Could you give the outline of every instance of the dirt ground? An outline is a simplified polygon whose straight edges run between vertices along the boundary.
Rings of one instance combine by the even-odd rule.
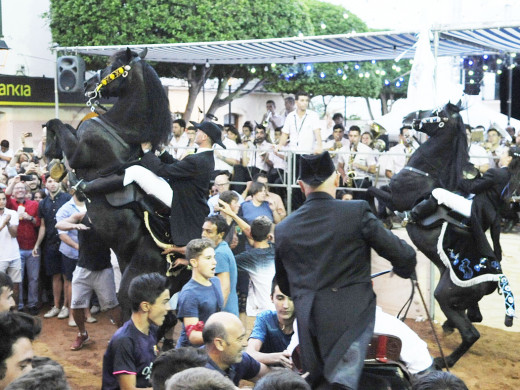
[[[92,342],[79,351],[73,352],[69,348],[76,335],[77,330],[68,326],[66,320],[59,320],[55,318],[43,320],[43,330],[41,335],[35,343],[35,350],[38,355],[51,357],[63,365],[72,389],[83,390],[100,389],[101,385],[103,355],[109,340],[115,329],[110,323],[106,314],[101,313],[96,315],[98,323],[86,325]],[[511,390],[520,388],[520,356],[517,349],[520,344],[520,333],[503,331],[485,326],[477,325],[482,337],[451,371],[464,380],[470,389],[495,390]],[[412,320],[407,320],[408,325],[427,341],[431,352],[433,356],[440,356],[434,340],[433,333],[428,322],[416,322]],[[445,337],[439,325],[435,325],[445,354],[458,345],[460,338],[457,333]]]

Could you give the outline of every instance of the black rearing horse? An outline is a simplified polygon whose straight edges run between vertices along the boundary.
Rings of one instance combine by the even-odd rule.
[[[391,193],[372,188],[370,190],[375,196],[380,197],[395,210],[403,211],[412,209],[414,205],[429,196],[433,189],[439,187],[454,191],[462,177],[464,169],[469,167],[468,149],[464,125],[459,113],[459,107],[448,103],[445,107],[435,110],[413,112],[403,119],[404,124],[413,124],[414,128],[429,135],[429,139],[422,144],[412,155],[405,168],[391,178],[390,185]],[[463,342],[446,358],[446,363],[440,358],[435,359],[436,367],[453,366],[481,336],[471,322],[479,322],[483,319],[477,304],[484,296],[493,292],[497,287],[497,282],[485,282],[466,287],[460,287],[451,280],[450,271],[445,265],[438,254],[438,241],[442,227],[425,228],[419,224],[408,223],[406,229],[411,240],[435,265],[440,270],[440,279],[433,294],[447,318],[443,326],[444,331],[451,332],[455,327],[460,333]],[[510,326],[511,318],[506,316],[506,325]]]
[[[118,171],[138,158],[141,142],[151,141],[154,147],[167,141],[171,131],[171,118],[168,99],[158,76],[152,67],[143,60],[146,53],[136,54],[128,49],[119,52],[114,55],[109,66],[100,73],[103,80],[96,92],[108,96],[114,96],[118,99],[111,109],[101,116],[82,122],[77,130],[57,119],[50,120],[47,124],[47,145],[45,153],[47,157],[60,159],[65,155],[71,168],[75,170],[78,177],[89,180]],[[127,294],[130,281],[139,274],[153,272],[166,273],[167,267],[165,259],[147,231],[141,218],[133,209],[114,207],[109,204],[104,195],[92,195],[87,203],[88,214],[95,229],[116,254],[123,274],[119,294],[119,300],[126,317],[130,312]]]

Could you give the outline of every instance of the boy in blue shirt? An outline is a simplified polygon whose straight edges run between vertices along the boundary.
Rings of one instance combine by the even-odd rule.
[[[215,277],[215,270],[217,265],[213,241],[206,238],[190,240],[186,248],[186,256],[192,268],[192,277],[189,282],[184,285],[179,295],[177,316],[183,323],[182,330],[176,348],[188,346],[199,346],[203,344],[202,331],[204,324],[211,314],[218,312],[222,309],[224,302],[219,278]]]
[[[292,299],[281,292],[275,279],[273,280],[271,292],[271,298],[275,306],[276,311],[268,310],[261,313],[257,316],[253,330],[248,341],[247,352],[256,360],[267,365],[280,365],[288,368],[292,368],[292,363],[289,352],[286,350],[294,333],[293,328],[295,318],[294,305]]]

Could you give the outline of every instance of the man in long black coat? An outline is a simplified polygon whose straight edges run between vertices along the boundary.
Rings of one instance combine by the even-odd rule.
[[[275,232],[276,244],[276,277],[282,292],[292,297],[296,310],[303,366],[310,374],[308,379],[314,389],[356,389],[359,381],[367,346],[373,332],[376,302],[370,278],[370,254],[371,248],[391,262],[395,273],[404,278],[412,276],[416,263],[415,252],[411,247],[388,231],[372,213],[366,201],[341,201],[334,198],[339,179],[329,154],[325,152],[319,155],[305,155],[300,159],[301,177],[300,185],[307,198],[303,206],[277,225]]]
[[[186,246],[189,241],[195,238],[200,238],[205,217],[209,214],[209,208],[207,204],[209,186],[214,167],[213,144],[217,143],[225,148],[221,140],[221,131],[217,125],[212,122],[204,122],[200,123],[190,122],[198,129],[194,140],[198,146],[197,153],[186,156],[183,160],[175,160],[171,163],[164,163],[147,148],[143,146],[144,155],[141,160],[141,165],[161,177],[168,179],[172,186],[173,194],[171,206],[170,223],[173,243],[177,246]]]

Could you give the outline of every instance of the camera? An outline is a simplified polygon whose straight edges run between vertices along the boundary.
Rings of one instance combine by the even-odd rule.
[[[20,175],[20,180],[25,182],[27,181],[31,181],[33,180],[33,176],[31,175]]]

